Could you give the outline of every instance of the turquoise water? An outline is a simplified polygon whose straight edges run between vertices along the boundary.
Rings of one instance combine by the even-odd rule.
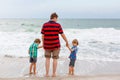
[[[97,28],[111,28],[120,29],[120,19],[69,19],[67,20],[60,20],[60,21],[64,28],[72,28],[76,29],[76,28],[80,29],[84,29]]]
[[[84,29],[99,28],[109,28],[120,29],[120,19],[59,19],[58,21],[62,26],[64,29]],[[27,32],[36,32],[40,31],[40,29],[45,22],[49,21],[49,19],[0,19],[0,31],[4,32],[5,30],[5,32],[10,31],[18,31],[22,32],[20,31]]]

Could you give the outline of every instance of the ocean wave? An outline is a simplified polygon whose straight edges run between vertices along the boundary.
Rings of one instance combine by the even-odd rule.
[[[77,38],[80,44],[79,47],[78,55],[78,59],[84,58],[85,59],[104,59],[109,60],[107,59],[114,60],[119,60],[120,56],[120,35],[120,30],[117,30],[113,28],[94,28],[92,29],[64,29],[64,33],[65,33],[68,40],[71,47],[73,45],[71,43],[73,39]],[[11,57],[11,55],[19,57],[28,57],[28,49],[31,43],[33,43],[34,39],[37,38],[41,38],[41,36],[40,31],[38,32],[0,32],[1,39],[0,40],[0,55],[6,55]],[[70,52],[69,51],[65,46],[64,40],[60,38],[61,44],[61,49],[60,56],[64,56],[64,57],[68,58]],[[42,56],[44,55],[43,50],[44,49],[40,49],[39,51],[38,49],[38,56]]]

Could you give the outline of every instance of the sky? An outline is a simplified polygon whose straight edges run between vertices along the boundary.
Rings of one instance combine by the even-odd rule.
[[[61,18],[120,18],[120,0],[0,0],[0,18],[49,18],[50,14],[54,12],[56,12],[59,16]]]

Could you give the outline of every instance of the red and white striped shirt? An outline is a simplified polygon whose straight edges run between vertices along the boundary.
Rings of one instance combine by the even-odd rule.
[[[63,32],[62,28],[60,24],[53,21],[50,21],[44,24],[43,25],[41,32],[43,35],[44,33],[44,44],[43,42],[44,46],[43,44],[44,48],[44,49],[48,49],[53,50],[57,48],[60,48],[59,33],[60,34],[64,33]]]

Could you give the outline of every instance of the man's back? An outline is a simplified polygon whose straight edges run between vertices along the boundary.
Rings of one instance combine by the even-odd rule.
[[[50,22],[45,23],[43,26],[41,33],[44,34],[44,49],[51,49],[52,50],[56,48],[60,48],[59,34],[62,34],[63,32],[61,25],[53,21],[48,21]]]

